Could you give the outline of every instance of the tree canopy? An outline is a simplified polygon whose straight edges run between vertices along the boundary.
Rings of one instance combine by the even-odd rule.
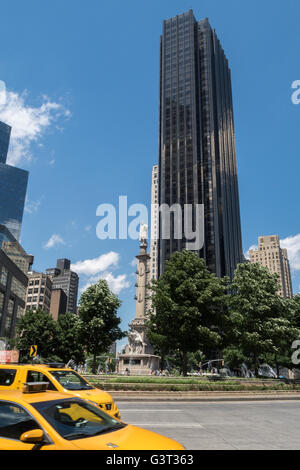
[[[76,364],[83,363],[85,359],[84,348],[80,340],[80,321],[78,315],[71,313],[64,313],[66,314],[59,315],[57,324],[58,328],[57,346],[55,350],[58,357],[60,357],[63,362],[67,363],[72,359]]]
[[[204,261],[191,251],[184,250],[180,252],[175,252],[166,264],[165,270],[158,280],[153,283],[151,296],[153,309],[149,314],[148,330],[147,334],[150,341],[162,354],[173,353],[179,353],[181,360],[181,368],[183,375],[187,373],[188,354],[200,350],[204,352],[208,350],[214,350],[220,345],[221,337],[218,327],[221,320],[221,315],[225,301],[226,287],[229,279],[220,279],[208,271]]]
[[[17,325],[15,343],[15,347],[20,350],[20,356],[22,360],[29,360],[30,345],[37,345],[38,349],[38,355],[44,358],[48,358],[50,356],[56,355],[58,336],[58,325],[49,314],[41,310],[34,311],[28,310],[20,319]]]
[[[275,364],[277,357],[290,347],[292,339],[298,336],[299,332],[291,322],[289,304],[278,295],[278,277],[267,269],[258,264],[242,263],[237,268],[230,289],[228,299],[228,310],[225,316],[224,330],[225,336],[225,357],[232,357],[232,362],[236,362],[238,357],[246,360],[254,367],[255,375],[258,375],[259,364],[272,354]]]
[[[117,315],[117,311],[121,304],[120,300],[109,288],[106,280],[99,280],[96,284],[92,285],[85,290],[80,297],[79,304],[80,331],[79,336],[82,343],[85,347],[87,352],[93,355],[93,372],[96,373],[96,359],[97,355],[108,351],[113,342],[122,338],[126,335],[120,328],[121,319]]]

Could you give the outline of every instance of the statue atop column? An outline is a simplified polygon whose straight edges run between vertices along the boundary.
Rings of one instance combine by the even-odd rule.
[[[148,225],[143,222],[140,225],[139,237],[140,247],[140,252],[136,257],[138,261],[136,274],[137,276],[136,287],[137,287],[135,299],[136,299],[136,313],[135,317],[129,325],[128,342],[124,354],[119,355],[119,372],[123,373],[129,370],[133,374],[139,375],[143,374],[147,375],[159,368],[159,362],[160,358],[154,354],[154,349],[149,342],[146,334],[147,326],[148,290],[148,285],[150,281],[150,256],[147,252]]]
[[[139,240],[141,243],[142,244],[147,244],[148,236],[148,225],[143,222],[142,222],[140,226],[139,239]]]

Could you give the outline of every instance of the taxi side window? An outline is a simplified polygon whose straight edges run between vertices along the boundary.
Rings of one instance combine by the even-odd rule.
[[[14,381],[16,374],[16,369],[0,369],[0,386],[11,386]]]
[[[11,439],[20,440],[20,436],[25,432],[35,429],[41,429],[38,423],[34,420],[30,414],[26,412],[23,408],[15,404],[7,402],[0,402],[0,438],[7,438]]]
[[[42,373],[37,371],[29,370],[27,374],[26,381],[27,382],[48,382],[48,390],[58,391],[57,390],[57,389],[49,379],[49,378]]]

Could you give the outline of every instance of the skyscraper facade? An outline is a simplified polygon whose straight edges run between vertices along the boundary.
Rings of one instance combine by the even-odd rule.
[[[257,263],[269,269],[271,273],[278,275],[279,281],[279,287],[278,294],[284,298],[292,298],[293,295],[290,268],[287,251],[286,249],[280,247],[280,243],[278,235],[274,235],[270,236],[260,236],[258,239],[258,249],[249,250],[250,263]]]
[[[219,276],[227,275],[231,277],[238,263],[243,262],[234,129],[231,78],[228,62],[215,31],[211,27],[207,19],[197,22],[192,10],[164,21],[160,47],[160,89],[159,134],[159,206],[166,204],[170,207],[178,203],[182,209],[188,204],[194,209],[192,225],[195,230],[195,204],[202,204],[204,208],[204,245],[195,252],[205,259],[208,268]],[[160,227],[158,266],[159,274],[163,273],[165,262],[174,251],[180,251],[187,247],[188,240],[184,237],[176,238],[174,223],[171,219],[169,239],[162,239],[162,214],[160,213],[159,229]],[[185,234],[185,215],[182,211],[182,233]]]
[[[58,320],[59,316],[65,314],[67,309],[67,297],[63,290],[61,289],[52,289],[51,295],[50,310],[50,314],[54,320]]]
[[[17,242],[17,240],[15,238],[7,228],[6,226],[0,224],[0,249],[2,246],[3,242],[9,241],[10,242]]]
[[[150,238],[151,236],[150,245],[150,260],[149,264],[150,274],[150,278],[156,280],[158,276],[158,247],[159,227],[158,196],[158,165],[154,165],[152,169],[152,178],[151,201],[151,229]]]
[[[50,312],[50,308],[52,288],[52,282],[50,277],[43,273],[33,271],[28,273],[28,284],[26,296],[26,310],[31,310],[35,311],[40,309],[48,313]]]
[[[5,253],[16,265],[22,271],[26,274],[29,272],[34,261],[34,255],[28,255],[20,244],[16,241],[3,241],[1,248]]]
[[[67,299],[67,306],[66,311],[72,313],[77,314],[77,302],[78,292],[79,278],[77,274],[70,269],[71,265],[70,260],[66,259],[58,259],[56,268],[50,268],[46,270],[46,274],[52,279],[52,289],[59,289],[63,290],[66,295]]]
[[[4,251],[0,249],[0,338],[13,338],[15,333],[15,328],[18,320],[20,319],[24,312],[26,295],[26,290],[28,283],[28,279],[25,273],[8,257]]]
[[[10,126],[0,122],[0,224],[4,225],[11,233],[17,241],[19,241],[23,216],[26,192],[28,180],[28,172],[10,165],[6,164],[8,150],[11,130]]]
[[[0,163],[6,163],[6,161],[9,145],[11,131],[11,127],[0,121]]]

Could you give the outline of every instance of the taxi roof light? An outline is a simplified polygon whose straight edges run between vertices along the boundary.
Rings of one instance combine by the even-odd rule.
[[[65,368],[65,364],[64,363],[52,362],[54,363],[49,363],[43,365],[53,368]]]
[[[43,392],[47,391],[47,390],[49,383],[47,382],[25,382],[23,388],[23,393],[36,393]]]

